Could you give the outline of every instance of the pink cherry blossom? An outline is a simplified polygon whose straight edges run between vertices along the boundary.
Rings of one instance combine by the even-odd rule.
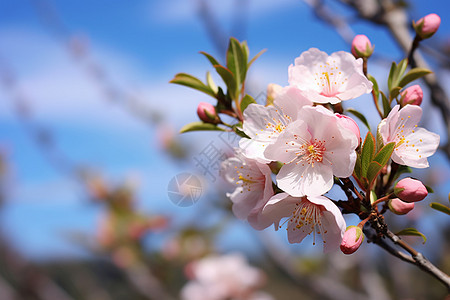
[[[293,197],[285,193],[280,193],[272,197],[264,207],[262,218],[267,222],[274,223],[276,231],[283,226],[279,225],[281,218],[287,218],[287,227],[288,239],[290,243],[299,243],[309,234],[313,233],[313,244],[315,244],[316,235],[321,235],[323,240],[323,248],[324,252],[330,252],[338,249],[340,245],[346,229],[346,223],[339,209],[332,201],[325,197],[321,196],[311,197]]]
[[[238,150],[236,156],[229,158],[222,163],[221,170],[221,174],[228,182],[233,183],[236,188],[232,193],[227,193],[227,195],[233,203],[232,209],[237,218],[248,221],[253,228],[260,230],[268,226],[263,227],[258,223],[258,219],[263,207],[272,195],[274,194],[272,186],[271,171],[267,165],[246,157]]]
[[[429,166],[427,158],[434,154],[439,144],[440,138],[437,134],[430,132],[423,128],[417,127],[422,115],[422,109],[416,105],[407,105],[401,109],[397,104],[391,111],[386,119],[382,120],[378,127],[379,132],[383,140],[384,144],[395,142],[395,147],[391,158],[395,162],[399,164],[417,168],[425,168]]]
[[[286,87],[278,93],[274,101],[273,106],[265,106],[257,104],[250,104],[244,112],[243,130],[251,139],[244,138],[240,140],[239,145],[247,157],[253,158],[264,163],[271,162],[264,155],[264,151],[268,145],[272,144],[286,127],[290,123],[294,121],[298,118],[298,113],[303,106],[312,105],[312,102],[305,98],[298,89],[291,87]]]
[[[242,300],[273,300],[273,297],[268,294],[258,291],[259,288],[265,284],[265,274],[260,270],[248,264],[245,257],[238,253],[233,253],[220,256],[216,255],[212,255],[191,263],[187,267],[189,275],[192,279],[181,289],[181,300],[225,300],[229,299]]]
[[[356,160],[356,154],[355,150],[358,145],[359,140],[353,132],[343,127],[333,113],[321,106],[314,107],[306,105],[299,113],[301,118],[289,124],[274,143],[268,146],[264,153],[266,158],[284,163],[276,177],[278,186],[284,191],[293,196],[299,197],[304,196],[319,196],[329,191],[333,184],[333,175],[340,177],[347,177],[352,174]]]
[[[314,102],[335,104],[340,102],[358,97],[366,93],[370,93],[372,89],[372,83],[364,76],[362,68],[363,63],[363,59],[357,59],[350,53],[342,51],[333,53],[329,57],[326,53],[314,48],[312,48],[307,51],[302,53],[301,56],[295,59],[295,65],[289,66],[289,84],[296,87],[302,91],[308,99]]]

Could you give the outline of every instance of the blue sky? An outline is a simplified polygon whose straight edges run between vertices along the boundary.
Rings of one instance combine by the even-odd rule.
[[[0,4],[0,62],[6,63],[15,74],[17,85],[15,91],[0,89],[0,149],[9,160],[8,201],[3,209],[1,221],[3,230],[22,251],[31,257],[64,256],[82,253],[64,241],[63,232],[77,230],[90,234],[98,219],[99,208],[88,203],[84,193],[77,182],[51,165],[32,140],[15,113],[10,97],[21,95],[31,108],[33,124],[49,129],[54,138],[56,147],[72,161],[102,171],[114,182],[129,177],[138,178],[140,206],[144,211],[168,214],[180,214],[196,208],[181,209],[173,206],[167,199],[165,187],[174,175],[194,165],[177,165],[165,155],[158,143],[159,130],[131,116],[124,108],[134,99],[140,104],[162,114],[166,120],[164,126],[177,130],[184,124],[196,120],[195,110],[199,101],[210,101],[206,96],[179,86],[170,85],[168,81],[178,72],[187,72],[203,78],[206,71],[211,69],[206,60],[197,52],[205,51],[220,57],[198,15],[197,1],[180,0],[162,1],[49,1],[51,9],[67,31],[59,35],[60,27],[48,26],[42,20],[37,3],[48,3],[43,1],[3,0]],[[226,35],[234,34],[241,39],[247,39],[253,55],[263,48],[269,49],[252,68],[250,75],[252,92],[257,95],[269,82],[287,85],[287,68],[302,51],[315,47],[328,52],[348,50],[348,46],[329,26],[319,23],[305,3],[294,0],[252,0],[247,7],[246,30],[233,30],[235,1],[211,1],[210,5],[214,16]],[[442,16],[442,25],[434,41],[450,41],[450,4],[446,1],[412,1],[411,15],[416,18],[436,11]],[[398,60],[400,53],[384,30],[364,22],[357,22],[353,27],[356,34],[364,33],[370,37],[380,55]],[[69,41],[82,41],[87,48],[87,60],[77,60],[68,50]],[[215,135],[192,134],[181,138],[187,141],[194,139],[199,152]],[[91,63],[101,66],[108,78],[99,84],[88,72]],[[104,91],[105,82],[121,91],[118,105],[114,104]],[[335,10],[351,15],[346,9],[330,0]],[[385,66],[371,66],[373,72],[382,74]],[[431,124],[438,133],[443,126],[433,120]],[[449,79],[449,74],[442,74],[444,79]]]

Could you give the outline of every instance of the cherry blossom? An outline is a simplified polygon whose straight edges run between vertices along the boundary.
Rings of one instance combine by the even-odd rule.
[[[356,150],[359,140],[351,130],[343,127],[337,117],[328,110],[320,106],[316,107],[306,106],[299,113],[302,117],[288,125],[279,136],[275,143],[268,146],[264,153],[266,158],[284,163],[276,178],[278,186],[284,191],[293,196],[299,197],[304,196],[319,196],[329,191],[333,184],[333,175],[340,177],[347,177],[352,174],[356,160]]]
[[[273,300],[273,297],[263,292],[257,291],[265,282],[265,274],[258,269],[249,265],[244,256],[238,253],[234,253],[222,256],[212,255],[191,263],[187,266],[187,274],[193,279],[185,285],[181,292],[181,299],[186,300],[224,300],[228,299],[243,300]]]
[[[429,166],[427,158],[435,153],[439,144],[440,138],[437,134],[430,132],[423,128],[417,127],[422,115],[422,108],[416,105],[406,105],[401,110],[399,105],[396,105],[391,111],[386,119],[382,120],[378,126],[378,130],[385,144],[395,141],[395,146],[394,151],[391,157],[393,161],[399,164],[417,168],[425,168]]]
[[[307,98],[314,102],[335,104],[340,102],[358,97],[366,93],[370,93],[372,89],[372,83],[364,76],[362,68],[363,64],[363,59],[357,59],[350,53],[343,51],[333,53],[329,56],[325,53],[316,48],[312,48],[307,51],[302,53],[299,57],[295,59],[295,65],[289,65],[289,84],[296,87],[302,91]]]
[[[265,106],[257,104],[250,104],[244,112],[243,130],[251,139],[244,138],[240,140],[239,145],[244,152],[246,156],[256,159],[261,162],[265,163],[270,162],[263,154],[266,147],[274,142],[281,132],[285,129],[288,124],[297,119],[299,110],[304,106],[309,105],[313,103],[305,98],[298,89],[291,87],[287,87],[280,91],[274,100],[274,106]]]
[[[228,182],[233,183],[236,187],[232,193],[227,193],[227,195],[233,203],[232,209],[237,218],[244,220],[247,219],[250,224],[256,229],[263,229],[269,225],[262,228],[258,222],[258,219],[263,207],[272,195],[274,194],[272,184],[271,171],[268,165],[260,163],[256,160],[245,157],[238,149],[235,157],[229,158],[222,163],[221,168],[221,174]]]
[[[321,235],[323,240],[323,249],[325,253],[339,249],[343,237],[346,229],[346,223],[338,207],[330,200],[323,196],[293,197],[285,193],[280,193],[272,197],[264,207],[262,218],[270,220],[275,226],[276,231],[283,226],[279,225],[281,218],[288,218],[283,224],[287,223],[287,229],[289,243],[299,243],[309,234],[313,233],[313,244],[315,244],[316,235]]]

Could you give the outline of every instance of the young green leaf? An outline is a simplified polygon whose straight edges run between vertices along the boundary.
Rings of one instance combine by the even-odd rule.
[[[363,114],[356,110],[351,108],[347,109],[346,110],[346,111],[352,114],[358,118],[368,129],[370,131],[371,129],[369,124],[367,120]]]
[[[357,157],[353,174],[354,178],[355,177],[360,181],[361,181],[362,175],[361,156],[359,153],[358,153],[357,152]]]
[[[418,236],[422,237],[423,241],[423,243],[424,245],[427,239],[425,235],[417,230],[418,229],[412,228],[407,228],[402,230],[399,232],[395,234],[398,235],[403,235],[414,236]]]
[[[361,174],[362,178],[367,176],[367,171],[370,163],[373,159],[373,158],[375,151],[375,140],[371,132],[368,132],[365,138],[362,149],[361,158]]]
[[[398,86],[393,88],[390,91],[390,99],[394,99],[395,98],[399,95],[401,89],[402,88]]]
[[[220,63],[211,55],[205,52],[201,51],[200,53],[204,55],[210,62],[213,66],[218,65],[220,65]]]
[[[373,160],[379,163],[384,166],[385,165],[387,164],[392,154],[395,147],[395,142],[391,142],[383,146],[375,156]]]
[[[382,95],[383,111],[383,117],[386,118],[391,110],[390,102],[389,100],[382,91],[380,91],[381,97]]]
[[[370,184],[376,178],[383,168],[388,162],[391,156],[395,146],[394,142],[387,144],[380,149],[373,159],[373,161],[369,164],[367,172],[367,178]]]
[[[237,94],[237,88],[235,79],[233,73],[228,69],[220,65],[214,65],[215,69],[227,86],[228,90],[228,92],[234,100],[238,95]]]
[[[435,202],[431,202],[433,203],[430,203],[430,207],[436,210],[440,211],[449,215],[450,215],[450,208],[440,203]]]
[[[373,92],[374,90],[376,100],[378,101],[379,95],[379,88],[378,84],[376,80],[372,75],[368,74],[367,75],[368,79],[373,83]]]
[[[249,139],[251,138],[247,135],[245,133],[242,128],[242,123],[239,122],[239,123],[233,125],[232,128],[234,132],[238,135],[243,138],[247,138]]]
[[[261,50],[259,53],[258,53],[249,61],[247,65],[247,69],[251,68],[250,67],[254,62],[258,58],[265,52],[268,50],[266,49]]]
[[[366,177],[369,183],[369,184],[373,182],[381,171],[382,170],[384,166],[377,162],[376,161],[372,161],[369,165],[367,170],[367,174]]]
[[[397,66],[395,62],[392,62],[388,78],[388,90],[392,90],[391,89],[393,85],[393,81],[396,73]]]
[[[408,58],[407,60],[406,58],[401,61],[400,62],[397,67],[396,74],[396,78],[395,76],[397,86],[398,84],[398,83],[405,72],[408,65]]]
[[[245,79],[246,74],[247,70],[247,65],[246,56],[243,51],[240,42],[234,38],[230,38],[227,54],[227,66],[230,71],[234,74],[237,88]]]
[[[206,76],[206,80],[208,85],[213,92],[217,95],[218,91],[218,87],[217,86],[214,82],[211,76],[210,72],[207,72]]]
[[[208,86],[203,83],[202,81],[195,77],[191,75],[184,73],[179,73],[175,75],[175,77],[170,81],[168,82],[186,86],[200,91],[205,93],[213,97],[216,97],[216,93]]]
[[[250,95],[246,94],[242,100],[240,106],[242,113],[246,109],[248,105],[252,103],[256,103],[256,102]]]
[[[197,122],[194,122],[187,124],[180,129],[180,133],[183,133],[193,131],[226,131],[222,128],[217,126],[217,125],[209,123]]]
[[[402,88],[408,84],[409,83],[426,75],[431,73],[433,72],[429,70],[424,68],[413,68],[415,69],[411,69],[399,82],[398,86],[402,87]]]

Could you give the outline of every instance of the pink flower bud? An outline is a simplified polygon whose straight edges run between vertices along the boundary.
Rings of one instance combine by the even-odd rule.
[[[360,141],[360,132],[359,128],[357,124],[351,117],[344,115],[336,113],[335,115],[338,119],[339,124],[343,127],[353,132],[357,138],[359,143]]]
[[[402,98],[401,99],[401,105],[402,107],[408,104],[414,105],[418,105],[419,106],[422,102],[423,96],[423,92],[420,86],[418,85],[414,85],[407,88],[403,91],[401,93]]]
[[[414,23],[413,21],[413,26],[415,30],[417,35],[421,37],[423,39],[430,38],[438,29],[440,25],[441,21],[440,17],[436,14],[432,13],[420,19],[416,22]]]
[[[367,58],[371,56],[373,52],[374,48],[371,43],[367,36],[363,35],[357,35],[353,40],[351,47],[351,51],[353,55],[357,58]]]
[[[213,105],[209,103],[202,102],[198,104],[197,113],[200,119],[201,120],[206,123],[210,123],[217,124],[218,122],[218,117],[216,113],[215,109]]]
[[[398,198],[394,198],[394,199],[389,200],[388,204],[389,208],[393,213],[398,215],[402,215],[406,214],[414,208],[415,204],[413,203],[408,203],[403,201]]]
[[[421,181],[413,179],[408,177],[399,181],[395,186],[394,191],[395,195],[404,201],[409,202],[415,202],[423,200],[428,194],[427,188],[423,185]]]
[[[345,254],[351,254],[355,252],[360,246],[364,239],[364,235],[363,234],[362,229],[356,226],[349,226],[345,232],[340,246],[341,251]]]

